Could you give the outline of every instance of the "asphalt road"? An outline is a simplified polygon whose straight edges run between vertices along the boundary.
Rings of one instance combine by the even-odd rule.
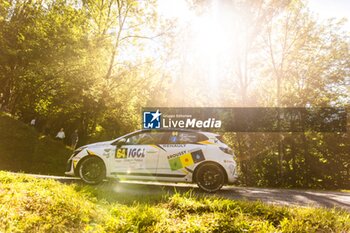
[[[193,184],[181,184],[150,182],[123,181],[119,182],[105,182],[97,187],[112,189],[115,193],[128,195],[129,194],[151,195],[170,194],[177,192],[183,193],[192,190],[192,193],[198,195],[213,195],[225,198],[232,199],[250,200],[254,201],[259,200],[266,203],[282,205],[288,205],[311,206],[332,208],[335,207],[342,208],[350,211],[350,193],[342,192],[325,191],[303,190],[278,189],[264,188],[241,187],[233,186],[226,186],[221,190],[213,194],[208,194],[202,191]],[[55,176],[31,175],[40,178],[45,178],[54,179],[64,183],[78,183],[83,184],[82,181],[78,178]]]

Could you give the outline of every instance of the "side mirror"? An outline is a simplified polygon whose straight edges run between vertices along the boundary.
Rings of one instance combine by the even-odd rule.
[[[117,146],[121,146],[126,144],[126,139],[124,138],[122,138],[116,142],[115,145]]]

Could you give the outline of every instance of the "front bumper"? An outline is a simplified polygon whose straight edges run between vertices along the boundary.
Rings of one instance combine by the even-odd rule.
[[[67,162],[66,168],[65,175],[71,176],[75,176],[74,166],[73,164],[73,160],[71,159],[70,158]]]

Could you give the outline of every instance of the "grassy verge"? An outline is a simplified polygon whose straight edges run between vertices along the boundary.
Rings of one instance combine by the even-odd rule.
[[[65,170],[67,160],[72,152],[72,151],[60,142],[54,140],[49,137],[41,135],[33,128],[1,112],[0,113],[0,170],[21,171],[29,173],[60,175],[63,175]]]
[[[285,207],[269,205],[258,202],[236,201],[221,199],[213,197],[195,197],[191,193],[166,196],[154,196],[144,197],[130,195],[126,196],[113,192],[113,186],[106,190],[94,187],[61,184],[55,181],[35,179],[24,175],[15,175],[0,171],[0,232],[135,232],[346,232],[350,231],[350,213],[334,209]]]

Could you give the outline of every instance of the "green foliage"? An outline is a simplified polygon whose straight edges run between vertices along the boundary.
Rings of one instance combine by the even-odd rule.
[[[350,230],[350,213],[336,209],[327,209],[307,207],[284,207],[264,204],[260,202],[236,201],[213,197],[196,197],[191,193],[181,194],[177,193],[172,196],[158,197],[158,202],[150,201],[144,198],[141,191],[130,195],[135,201],[123,204],[125,197],[115,192],[116,197],[112,197],[115,187],[111,184],[101,189],[62,184],[55,181],[31,178],[24,175],[15,175],[0,171],[0,230],[7,232],[152,232],[346,232]]]
[[[350,187],[349,172],[349,166],[350,156],[349,152],[350,146],[348,133],[310,133],[285,133],[281,135],[276,133],[252,133],[248,134],[240,133],[236,134],[228,133],[224,135],[227,143],[231,145],[238,157],[240,168],[240,174],[239,179],[242,184],[247,186],[299,188],[330,189],[338,189]],[[279,141],[282,146],[280,152],[278,145]]]
[[[148,87],[153,63],[144,57],[140,58],[135,57],[134,65],[123,58],[119,59],[119,52],[129,46],[141,46],[139,40],[134,39],[141,35],[140,28],[155,22],[156,17],[153,11],[154,1],[145,1],[141,4],[136,1],[125,0],[121,1],[95,2],[85,1],[81,2],[82,6],[77,6],[75,2],[42,0],[33,2],[23,1],[4,1],[0,6],[1,11],[6,17],[0,19],[0,91],[2,108],[25,121],[37,117],[39,130],[49,130],[53,135],[63,126],[69,134],[79,127],[81,142],[86,143],[90,135],[100,139],[110,139],[120,134],[134,129],[139,126],[136,118],[130,120],[130,116],[137,115],[141,106],[147,102],[148,90],[155,87]],[[102,133],[96,135],[95,129],[97,125],[104,127]],[[111,33],[117,29],[118,37]],[[145,6],[150,8],[145,12]]]

